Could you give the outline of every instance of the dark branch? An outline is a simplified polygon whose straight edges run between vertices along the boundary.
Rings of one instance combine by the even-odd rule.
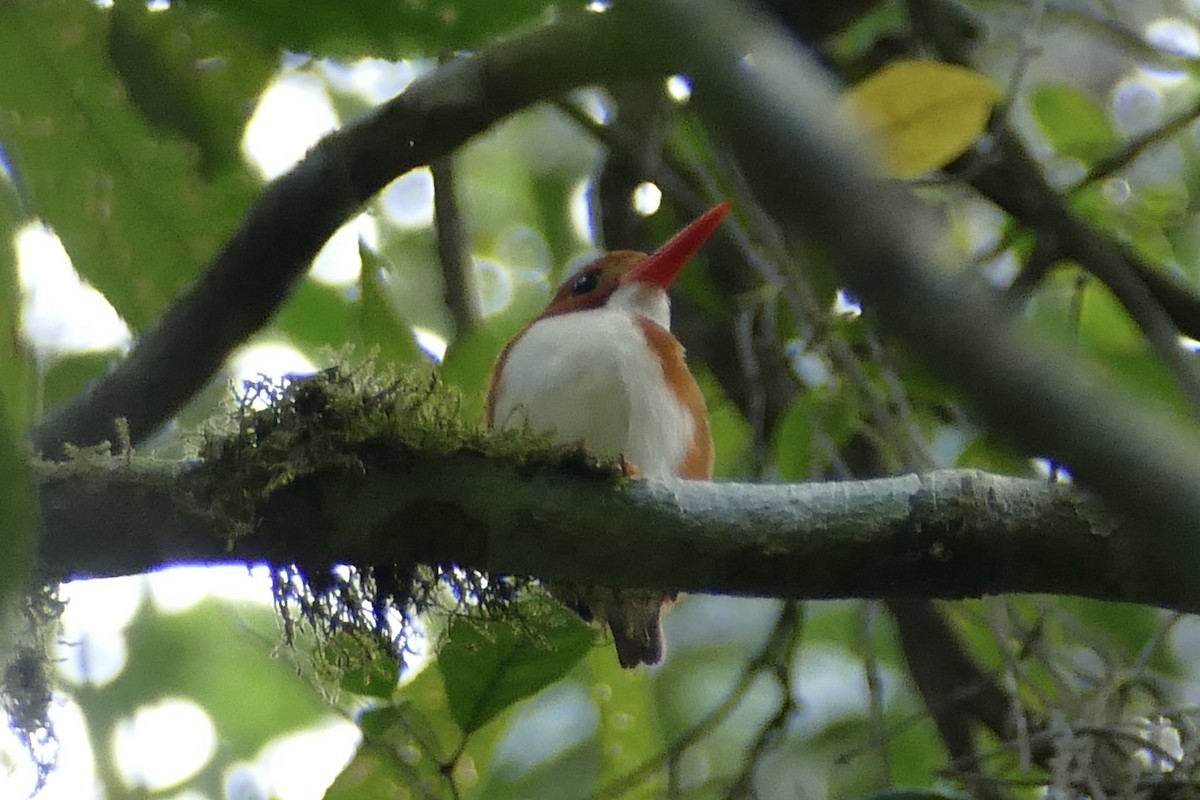
[[[903,337],[961,391],[992,430],[1006,434],[1028,451],[1056,458],[1116,506],[1144,523],[1149,535],[1142,545],[1181,579],[1200,563],[1200,541],[1193,532],[1200,516],[1200,439],[1195,431],[1119,395],[1042,342],[1036,345],[1013,328],[995,302],[945,278],[948,271],[929,269],[940,260],[922,237],[927,228],[912,197],[898,187],[882,183],[863,168],[864,156],[847,131],[835,122],[835,98],[820,71],[785,35],[753,17],[714,2],[691,1],[632,7],[641,11],[655,41],[668,42],[697,87],[693,100],[735,151],[757,193],[794,243],[809,233],[830,256],[840,274],[887,330]]]
[[[999,157],[980,160],[979,169],[967,167],[973,186],[1016,218],[1041,230],[1051,230],[1059,247],[1058,257],[1073,259],[1107,286],[1142,331],[1159,357],[1172,374],[1182,394],[1196,410],[1200,412],[1200,375],[1190,355],[1179,344],[1180,323],[1189,321],[1194,314],[1183,313],[1180,308],[1181,295],[1177,285],[1154,274],[1154,269],[1144,264],[1134,265],[1127,250],[1119,247],[1079,217],[1047,182],[1040,167],[1012,132],[1005,130],[998,141]]]

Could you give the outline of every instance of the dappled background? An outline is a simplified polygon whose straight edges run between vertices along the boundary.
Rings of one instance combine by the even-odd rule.
[[[1200,694],[1200,627],[1192,618],[1150,608],[1069,598],[1017,597],[889,608],[878,601],[781,602],[765,599],[687,596],[664,618],[667,657],[659,668],[621,671],[609,645],[567,623],[550,631],[563,667],[508,626],[460,629],[436,658],[448,620],[425,618],[398,679],[329,668],[330,654],[307,638],[284,646],[266,569],[186,567],[145,576],[65,584],[61,625],[32,636],[53,658],[52,740],[33,748],[58,760],[41,797],[861,797],[891,786],[917,786],[1000,798],[1074,787],[1100,798],[1167,774],[1190,781],[1196,746],[1191,710]],[[194,457],[203,433],[228,418],[245,381],[305,372],[370,355],[380,364],[438,364],[468,419],[478,418],[493,358],[574,266],[605,248],[651,249],[716,200],[733,199],[732,221],[678,281],[674,320],[712,414],[718,478],[760,481],[842,480],[955,465],[1069,481],[1057,464],[1020,454],[962,410],[947,382],[883,335],[818,252],[790,252],[730,157],[694,112],[693,81],[681,74],[575,90],[502,120],[452,154],[394,180],[328,243],[276,313],[139,452],[170,460]],[[0,225],[3,304],[21,338],[0,343],[7,444],[110,368],[204,269],[269,182],[293,168],[316,142],[452,61],[577,15],[618,13],[603,2],[300,3],[0,1]],[[831,71],[884,141],[882,164],[932,208],[930,234],[965,286],[1005,296],[1021,326],[1103,372],[1105,382],[1183,419],[1191,413],[1170,372],[1117,299],[1063,251],[1036,206],[986,171],[1014,156],[999,144],[1014,133],[1076,215],[1140,262],[1193,286],[1200,277],[1200,5],[1188,2],[911,2],[848,2],[831,11],[771,13]],[[25,796],[39,781],[23,741],[0,736],[0,796]]]

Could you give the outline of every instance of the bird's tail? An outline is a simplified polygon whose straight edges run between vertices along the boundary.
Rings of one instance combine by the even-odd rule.
[[[649,596],[623,597],[619,594],[606,604],[604,615],[612,632],[615,647],[620,665],[625,668],[632,668],[642,664],[652,665],[661,661],[663,654],[663,638],[660,620],[661,607],[665,598],[661,595]]]
[[[551,587],[552,594],[587,621],[605,622],[611,630],[620,665],[625,668],[632,668],[642,664],[652,665],[662,661],[664,649],[660,618],[663,605],[676,597],[659,591],[631,589],[617,589],[559,583]]]

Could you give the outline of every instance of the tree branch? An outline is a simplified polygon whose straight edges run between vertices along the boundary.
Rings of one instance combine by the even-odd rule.
[[[1200,587],[1161,571],[1145,545],[1145,532],[1106,513],[1096,501],[1068,487],[971,471],[947,471],[859,482],[770,485],[644,480],[614,486],[610,478],[517,466],[471,454],[427,455],[388,442],[369,442],[356,448],[354,463],[299,478],[260,503],[257,530],[227,545],[228,535],[206,512],[211,491],[206,467],[110,462],[39,465],[43,524],[38,577],[44,581],[140,573],[185,562],[362,563],[451,563],[484,571],[603,585],[789,598],[882,597],[967,597],[1010,592],[1047,592],[1138,602],[1188,611],[1200,611]]]
[[[1006,128],[1000,134],[997,146],[1001,154],[999,158],[987,160],[971,178],[972,185],[1019,220],[1056,233],[1054,240],[1061,248],[1060,255],[1072,258],[1107,286],[1145,335],[1148,342],[1172,375],[1181,393],[1196,412],[1200,412],[1200,376],[1190,354],[1179,344],[1179,324],[1194,318],[1195,308],[1181,307],[1179,286],[1167,279],[1156,277],[1154,268],[1143,264],[1135,270],[1125,250],[1116,246],[1071,210],[1065,199],[1050,187],[1036,162],[1014,133]]]
[[[755,16],[716,3],[695,1],[635,5],[655,40],[677,50],[677,59],[695,82],[694,102],[733,147],[758,195],[794,243],[809,233],[830,256],[840,274],[887,330],[903,337],[957,385],[986,423],[1030,451],[1055,458],[1117,507],[1145,524],[1148,535],[1143,545],[1151,558],[1161,559],[1161,571],[1182,580],[1200,563],[1200,540],[1195,535],[1195,520],[1200,518],[1200,440],[1194,427],[1185,427],[1112,391],[1044,343],[1035,344],[1012,327],[993,298],[973,293],[928,266],[940,261],[920,235],[927,229],[912,197],[895,185],[883,183],[863,169],[866,158],[832,113],[836,98],[819,70],[786,36]]]

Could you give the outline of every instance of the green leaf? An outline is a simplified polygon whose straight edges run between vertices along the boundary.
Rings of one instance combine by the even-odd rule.
[[[42,376],[42,397],[45,408],[54,409],[83,390],[93,381],[103,376],[119,356],[115,351],[89,352],[61,356],[49,364]]]
[[[594,785],[600,754],[593,740],[585,740],[516,774],[506,774],[506,770],[496,769],[494,763],[487,774],[486,779],[474,796],[481,798],[507,797],[512,798],[537,798],[541,800],[571,800],[588,795],[585,788]]]
[[[1162,675],[1181,678],[1180,667],[1173,655],[1169,641],[1157,638],[1168,612],[1135,604],[1100,601],[1077,597],[1062,597],[1057,600],[1065,612],[1072,615],[1083,624],[1092,640],[1121,659],[1122,663],[1130,663],[1141,657],[1143,650],[1152,643],[1157,644],[1148,661],[1148,666]]]
[[[436,331],[448,330],[453,326],[445,304],[442,278],[437,255],[435,238],[432,229],[390,231],[379,250],[380,259],[387,265],[389,282],[381,288],[387,292],[389,302],[399,315],[408,325],[420,326]]]
[[[399,677],[399,662],[376,641],[366,636],[343,631],[335,634],[323,647],[323,658],[332,668],[340,673],[340,684],[342,689],[362,696],[388,699],[395,693]]]
[[[335,779],[323,795],[324,800],[356,800],[360,798],[383,798],[395,795],[397,787],[407,786],[413,782],[414,770],[406,766],[391,747],[384,744],[364,741],[359,747],[351,761]]]
[[[714,477],[723,478],[749,474],[753,463],[753,447],[751,426],[724,392],[719,383],[703,365],[694,363],[690,365],[705,398],[715,453]]]
[[[229,28],[214,14],[192,10],[187,4],[174,4],[167,10],[151,11],[143,0],[118,0],[110,13],[108,53],[133,103],[146,119],[161,130],[184,137],[199,149],[201,169],[208,176],[239,162],[241,134],[249,109],[276,67],[276,52],[257,47]]]
[[[539,631],[536,639],[514,627],[512,623],[458,620],[450,627],[448,640],[438,657],[437,663],[444,680],[451,716],[465,734],[471,734],[516,702],[535,693],[561,678],[589,652],[594,636],[594,630],[565,609],[556,609],[552,612],[540,613],[536,621]]]
[[[856,16],[851,24],[827,43],[831,56],[841,65],[861,60],[870,63],[870,51],[882,39],[908,35],[910,22],[900,3],[885,3],[870,6],[867,11]]]
[[[1121,138],[1108,113],[1085,92],[1074,86],[1063,84],[1042,84],[1031,89],[1029,102],[1032,115],[1049,142],[1060,154],[1076,158],[1089,166],[1115,151],[1120,144]]]
[[[498,354],[507,340],[518,332],[528,321],[540,313],[546,302],[548,293],[543,284],[520,280],[514,284],[512,300],[504,310],[486,318],[482,324],[452,342],[447,350],[441,369],[442,376],[449,384],[457,386],[464,396],[463,413],[468,416],[481,414],[489,374]]]
[[[354,313],[355,305],[345,298],[343,291],[326,285],[309,277],[300,281],[291,297],[282,307],[273,322],[273,326],[297,344],[316,350],[325,347],[339,347],[353,338],[355,323]]]
[[[981,469],[1011,475],[1028,475],[1030,471],[1030,460],[1018,453],[1010,444],[991,434],[982,433],[972,439],[968,445],[959,453],[955,461],[956,467]]]
[[[815,431],[819,431],[836,451],[861,425],[856,405],[850,397],[814,389],[798,393],[783,414],[774,434],[774,441],[776,465],[783,479],[789,481],[811,480],[824,464],[824,454],[813,449]]]
[[[217,10],[277,47],[324,56],[359,57],[370,55],[394,59],[414,55],[433,55],[478,47],[491,39],[538,21],[548,7],[546,0],[440,0],[436,2],[395,2],[391,0],[357,0],[352,4],[330,3],[319,0],[260,0],[250,3],[239,0],[192,0],[192,4]]]
[[[12,185],[0,173],[0,402],[4,403],[10,423],[16,430],[23,431],[33,420],[34,411],[32,397],[33,374],[28,349],[21,335],[21,315],[22,299],[18,280],[14,237],[21,219],[20,202]]]
[[[440,765],[456,747],[462,735],[449,720],[443,682],[438,671],[430,666],[401,688],[397,702],[364,712],[357,720],[364,737],[355,756],[333,783],[325,795],[326,800],[350,800],[362,797],[389,797],[396,785],[409,786],[420,784],[427,796],[438,796],[437,787],[446,785]]]
[[[5,395],[0,392],[0,518],[3,522],[3,534],[0,538],[0,608],[9,608],[12,601],[23,593],[28,584],[35,554],[38,531],[38,510],[34,485],[29,464],[29,455],[24,436],[24,428],[17,425],[9,412]]]
[[[144,328],[181,291],[234,228],[258,187],[246,170],[227,170],[208,178],[196,170],[201,156],[196,145],[151,127],[114,71],[108,52],[108,12],[80,0],[13,0],[0,4],[0,94],[0,137],[32,212],[44,218],[59,235],[79,272],[108,298],[134,328]],[[244,61],[233,53],[246,45],[242,41],[218,38],[210,43],[203,79],[228,74],[226,103],[239,103],[262,87],[259,70],[234,71]]]
[[[933,789],[918,787],[894,787],[865,796],[860,800],[963,800],[964,796],[957,793],[938,791]]]
[[[656,709],[656,673],[646,669],[627,670],[621,667],[614,656],[611,646],[595,647],[580,667],[590,688],[599,716],[598,734],[600,738],[602,758],[600,785],[606,785],[639,767],[646,754],[659,752],[667,743]],[[666,790],[665,780],[650,779],[626,795],[633,798],[662,797]]]
[[[4,608],[26,588],[36,548],[38,512],[25,439],[25,431],[32,420],[31,397],[31,371],[20,331],[21,298],[17,278],[13,236],[17,226],[18,204],[11,186],[0,174],[0,520],[4,520],[4,533],[0,537],[0,608]]]
[[[334,781],[323,796],[324,800],[358,800],[362,798],[382,798],[410,796],[403,787],[420,787],[420,792],[416,796],[434,798],[443,796],[434,789],[439,785],[440,775],[422,760],[415,765],[406,762],[405,754],[416,752],[414,743],[406,742],[400,752],[390,744],[367,741],[360,746],[352,760]]]
[[[360,279],[360,296],[358,310],[358,335],[364,353],[378,347],[379,361],[382,366],[406,364],[423,361],[424,357],[415,340],[409,327],[401,323],[388,300],[383,284],[392,271],[383,258],[360,242],[359,248],[362,264]]]

